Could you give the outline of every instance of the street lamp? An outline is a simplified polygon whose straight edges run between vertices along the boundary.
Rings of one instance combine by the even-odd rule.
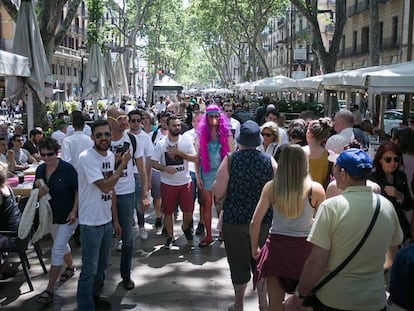
[[[84,60],[86,53],[86,46],[84,45],[83,45],[79,46],[79,47],[81,58],[81,64],[80,81],[80,100],[82,105],[83,106],[83,101],[82,103],[83,97],[83,89],[84,71]],[[84,108],[82,106],[82,109]]]
[[[144,82],[145,70],[146,69],[142,68],[140,73],[141,77],[141,99],[144,100]]]

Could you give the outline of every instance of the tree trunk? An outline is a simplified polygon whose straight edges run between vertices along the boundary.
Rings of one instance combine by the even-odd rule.
[[[380,48],[379,43],[379,23],[378,0],[371,0],[370,3],[370,18],[369,41],[369,48],[370,54],[371,66],[374,66],[379,65],[380,58],[379,53]]]

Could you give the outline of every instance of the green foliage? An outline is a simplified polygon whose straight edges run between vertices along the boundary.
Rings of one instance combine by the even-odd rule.
[[[87,40],[89,47],[91,43],[101,43],[101,36],[102,32],[100,30],[100,21],[104,13],[106,1],[102,0],[86,0],[86,5],[88,12],[89,19],[88,23],[87,32]]]
[[[315,102],[290,101],[286,100],[280,100],[278,101],[277,102],[277,106],[280,112],[287,113],[297,114],[306,111],[310,111],[314,112],[316,118],[317,117],[323,116],[323,104]]]

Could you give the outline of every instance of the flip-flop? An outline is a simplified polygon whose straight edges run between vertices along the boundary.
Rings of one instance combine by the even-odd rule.
[[[54,293],[50,291],[46,290],[45,290],[37,297],[36,301],[41,304],[49,304],[53,301],[54,295]]]
[[[64,270],[60,277],[60,282],[65,282],[71,278],[75,273],[76,269],[74,265],[72,268],[68,267]]]
[[[214,241],[213,239],[207,240],[203,239],[205,240],[203,240],[199,243],[199,247],[202,248],[206,247],[212,244]]]

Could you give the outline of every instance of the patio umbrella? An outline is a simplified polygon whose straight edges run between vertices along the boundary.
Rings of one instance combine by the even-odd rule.
[[[129,96],[129,91],[127,78],[125,68],[123,56],[125,54],[118,54],[115,64],[115,76],[118,88],[119,96],[121,101],[122,96]]]
[[[251,90],[249,89],[250,91],[259,92],[274,92],[281,91],[286,83],[294,81],[294,80],[285,76],[278,76],[274,77],[270,77],[254,82],[251,86]]]
[[[85,98],[89,96],[90,98],[97,99],[97,98],[102,99],[106,97],[107,83],[105,72],[104,64],[104,60],[99,46],[97,43],[93,43],[90,48],[90,52],[86,66],[85,76],[83,82],[83,94]]]
[[[42,97],[45,91],[45,82],[49,83],[53,83],[49,66],[44,49],[43,42],[40,33],[39,28],[31,0],[22,0],[18,14],[12,51],[17,54],[27,57],[29,62],[30,72],[30,76],[24,79],[16,78],[9,78],[8,85],[8,97],[23,97],[24,86],[31,88],[27,92],[27,109],[28,131],[33,127],[33,107],[32,90],[37,92],[38,96]]]
[[[104,57],[104,62],[105,72],[108,88],[108,96],[116,94],[118,91],[118,87],[115,76],[114,68],[112,62],[111,54],[110,50],[107,50]]]
[[[20,55],[0,50],[0,76],[6,77],[11,76],[30,77],[30,71],[28,58]]]

